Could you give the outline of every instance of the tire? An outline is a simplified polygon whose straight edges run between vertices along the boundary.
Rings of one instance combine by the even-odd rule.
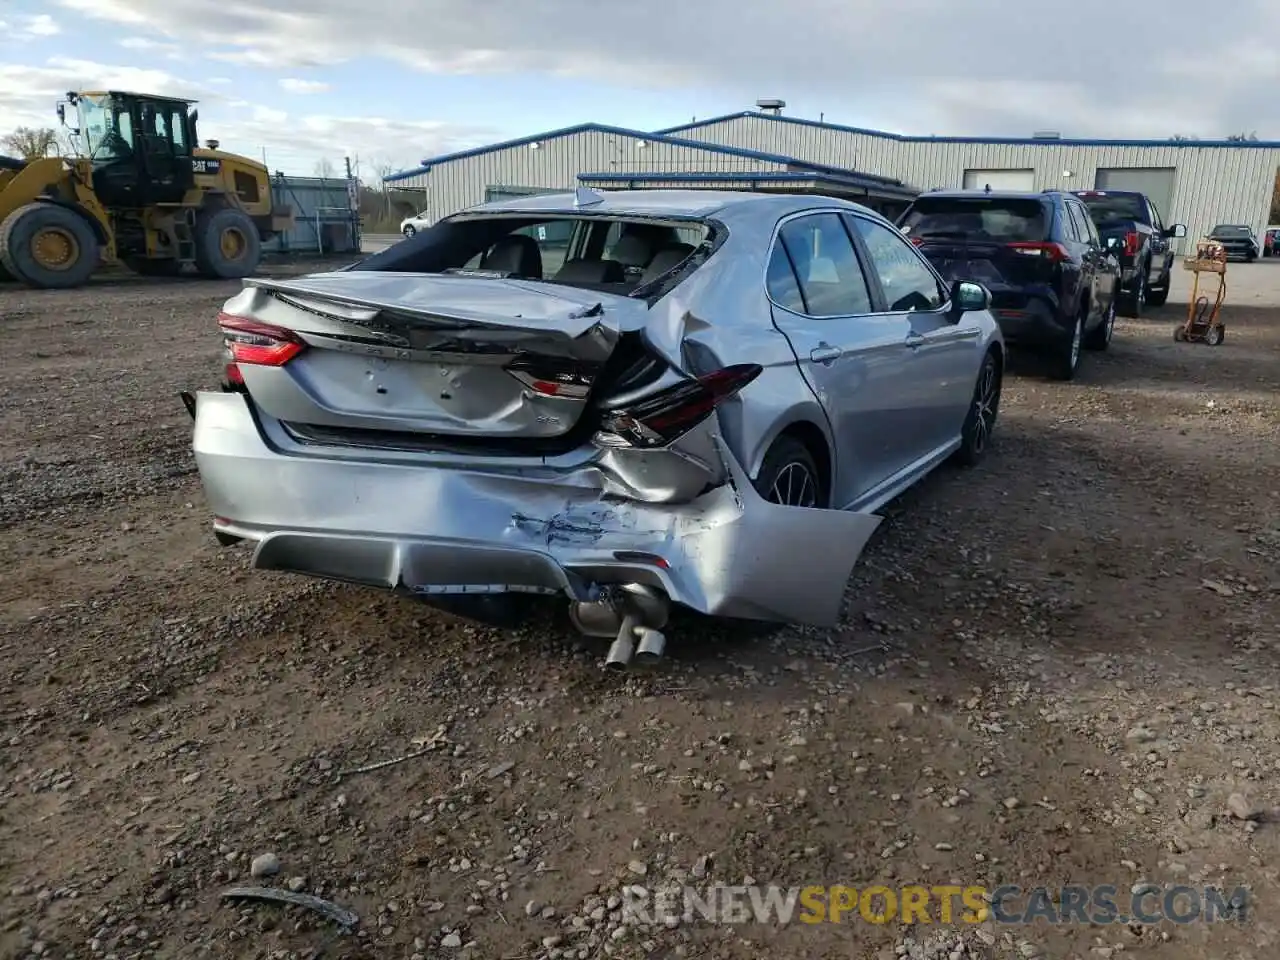
[[[8,282],[14,279],[8,272],[4,266],[0,263],[0,282]]]
[[[211,279],[239,279],[252,275],[258,268],[261,258],[261,243],[256,226],[247,214],[232,208],[222,208],[201,212],[197,217],[195,232],[195,264],[200,275]]]
[[[51,203],[34,203],[18,208],[0,223],[0,265],[14,279],[36,289],[63,289],[81,286],[87,282],[99,263],[100,249],[96,234],[86,218],[74,210]]]
[[[804,444],[793,436],[782,436],[775,441],[766,455],[753,485],[761,497],[772,502],[790,506],[806,506],[825,509],[828,504],[826,485],[818,470],[814,456]],[[803,478],[807,475],[807,485]],[[806,494],[805,489],[813,491]]]
[[[1206,331],[1205,340],[1206,344],[1210,346],[1220,346],[1225,340],[1225,326],[1215,326]]]
[[[1169,295],[1171,283],[1171,277],[1166,273],[1160,286],[1161,287],[1148,289],[1146,296],[1146,304],[1155,307],[1160,307],[1166,304]]]
[[[414,237],[416,234],[416,228],[410,224],[405,226],[402,231],[403,235],[406,239]]]
[[[1134,319],[1141,319],[1148,298],[1147,271],[1145,266],[1139,273],[1138,288],[1134,291],[1127,293],[1123,296],[1123,304],[1122,311],[1125,316]]]
[[[977,465],[984,457],[989,446],[997,419],[1002,387],[1002,375],[1001,366],[997,353],[993,350],[986,354],[977,378],[972,399],[962,430],[962,444],[953,457],[954,461],[964,466],[971,467]]]
[[[1113,336],[1117,309],[1114,294],[1101,322],[1094,330],[1089,332],[1084,341],[1084,346],[1089,349],[1097,351],[1104,351],[1108,349]]]
[[[156,277],[176,277],[181,273],[182,263],[177,260],[160,260],[144,258],[131,258],[125,263],[131,271],[141,276]]]
[[[1185,327],[1181,322],[1174,328],[1173,335],[1175,342],[1185,342],[1187,338]]]
[[[1050,375],[1053,379],[1068,382],[1074,379],[1079,369],[1084,337],[1084,318],[1083,311],[1076,318],[1071,336],[1065,339],[1055,355],[1051,359]]]

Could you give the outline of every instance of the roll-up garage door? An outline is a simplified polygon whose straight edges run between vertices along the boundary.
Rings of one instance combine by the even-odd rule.
[[[1035,190],[1035,171],[1031,169],[969,169],[964,172],[963,189],[982,190],[989,186],[991,190],[997,190],[1031,192]]]
[[[1099,190],[1134,191],[1146,194],[1154,205],[1167,226],[1173,222],[1171,213],[1176,168],[1099,168],[1096,173],[1095,188]]]

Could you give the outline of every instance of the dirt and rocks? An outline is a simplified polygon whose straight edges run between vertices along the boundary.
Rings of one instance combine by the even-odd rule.
[[[918,958],[1272,958],[1280,941],[1280,566],[1280,265],[1233,266],[1227,342],[1218,349],[1172,342],[1185,291],[1142,321],[1121,321],[1111,352],[1087,355],[1079,382],[1063,386],[1030,373],[1008,379],[996,449],[979,470],[945,469],[895,504],[850,583],[845,621],[835,630],[787,629],[765,638],[693,621],[674,633],[662,668],[618,677],[601,670],[601,648],[568,635],[553,617],[504,634],[377,592],[246,571],[246,550],[215,544],[189,452],[190,423],[176,392],[217,382],[215,312],[234,284],[132,281],[55,294],[0,289],[0,957],[31,957]],[[852,911],[841,924],[735,924],[625,913],[623,899],[685,883],[704,890],[719,885],[1114,886],[1121,914],[1143,883],[1247,890],[1246,923],[969,923],[871,924]],[[228,887],[261,886],[354,910],[361,922],[351,931],[310,909],[221,896]]]

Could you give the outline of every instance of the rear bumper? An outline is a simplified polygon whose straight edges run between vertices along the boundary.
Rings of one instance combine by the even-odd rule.
[[[1063,320],[1057,307],[1039,298],[1030,298],[1017,309],[995,306],[992,311],[1006,343],[1013,348],[1053,348],[1061,345],[1071,336],[1071,330],[1068,321]]]
[[[850,569],[881,520],[875,515],[781,507],[762,500],[725,445],[718,444],[732,480],[684,504],[647,503],[604,493],[595,468],[582,468],[553,477],[475,469],[287,455],[265,441],[243,394],[204,392],[197,394],[193,446],[201,480],[219,531],[256,542],[252,566],[425,594],[525,592],[563,594],[578,600],[594,600],[609,583],[641,583],[664,590],[671,600],[707,614],[827,625],[837,621]]]

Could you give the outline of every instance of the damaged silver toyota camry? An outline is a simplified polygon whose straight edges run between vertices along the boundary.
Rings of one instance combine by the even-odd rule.
[[[1005,354],[985,287],[962,281],[948,287],[892,224],[859,205],[823,197],[691,191],[579,192],[472,207],[346,269],[285,280],[250,278],[217,317],[228,355],[224,389],[182,396],[194,418],[194,453],[220,541],[254,541],[253,566],[404,591],[438,603],[530,594],[563,595],[581,632],[611,639],[610,664],[661,656],[672,605],[716,616],[823,624],[836,622],[850,570],[881,519],[873,513],[949,457],[975,463],[988,446],[997,415]]]

